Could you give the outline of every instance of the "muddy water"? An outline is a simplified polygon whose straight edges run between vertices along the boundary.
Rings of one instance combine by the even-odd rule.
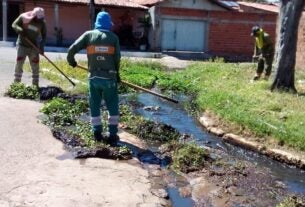
[[[146,118],[170,125],[177,129],[179,132],[192,135],[198,144],[199,145],[203,145],[223,150],[224,152],[238,160],[244,160],[256,164],[258,167],[267,168],[271,175],[286,184],[290,192],[305,194],[305,172],[301,170],[290,167],[253,152],[242,149],[223,142],[220,138],[207,133],[196,120],[187,114],[183,108],[179,105],[162,100],[149,94],[140,94],[137,100],[146,106],[160,106],[160,109],[156,111],[148,111],[141,108],[137,109],[137,112]],[[174,204],[182,198],[177,193],[176,189],[172,188],[168,189],[171,199]],[[183,206],[192,206],[191,204]],[[236,162],[233,159],[232,162]],[[173,206],[179,206],[178,204]]]

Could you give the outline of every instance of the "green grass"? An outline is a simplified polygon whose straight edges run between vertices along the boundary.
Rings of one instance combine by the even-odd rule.
[[[221,117],[224,122],[228,123],[232,123],[244,129],[248,129],[255,135],[261,137],[273,137],[280,143],[300,150],[305,151],[305,97],[286,93],[272,92],[269,89],[272,81],[264,81],[250,82],[255,72],[255,64],[239,64],[223,63],[222,61],[210,62],[198,62],[188,67],[187,69],[169,73],[159,63],[145,62],[133,62],[123,59],[121,65],[121,78],[125,80],[141,86],[149,88],[155,84],[161,89],[181,92],[192,97],[191,103],[196,106],[196,110],[200,112],[208,110]],[[87,76],[86,71],[69,67],[65,61],[60,61],[55,63],[70,77],[86,82]],[[44,77],[51,78],[53,82],[58,83],[61,88],[63,84],[69,85],[69,82],[57,77],[53,77],[49,72],[43,72]],[[305,76],[304,72],[299,72],[296,76],[296,86],[299,91],[304,93],[305,89],[304,85],[298,84],[298,80],[304,80]],[[40,66],[54,71],[53,66],[43,61]],[[86,84],[73,89],[85,93],[87,92]],[[86,65],[84,62],[79,64]]]
[[[42,60],[40,64],[40,74],[45,78],[52,81],[55,85],[59,86],[66,91],[70,91],[74,93],[80,93],[85,94],[88,90],[87,80],[87,76],[88,72],[84,70],[77,68],[73,68],[69,66],[67,62],[63,60],[54,61],[55,64],[58,68],[63,73],[71,80],[76,84],[75,88],[55,67],[45,60]],[[79,64],[86,67],[86,62],[79,62]]]
[[[255,72],[255,65],[251,64],[208,63],[197,63],[178,73],[172,74],[171,78],[184,77],[193,80],[187,87],[188,91],[198,94],[195,101],[199,111],[211,110],[226,121],[234,123],[245,128],[249,129],[258,136],[270,136],[275,138],[280,142],[301,150],[305,151],[305,127],[304,123],[305,117],[305,96],[298,96],[286,93],[270,92],[269,88],[272,82],[265,81],[251,82],[252,77]],[[295,77],[304,77],[301,73]]]

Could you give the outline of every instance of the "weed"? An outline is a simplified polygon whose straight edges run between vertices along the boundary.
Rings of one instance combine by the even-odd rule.
[[[292,197],[288,197],[283,200],[280,204],[276,205],[276,207],[300,207],[305,206],[304,200],[303,202],[302,199],[299,198],[295,196],[290,196]]]
[[[186,173],[199,170],[203,168],[205,165],[205,161],[208,157],[208,155],[207,151],[197,145],[192,143],[188,143],[179,148],[177,148],[173,155],[173,167],[178,170],[182,172]]]
[[[88,103],[84,101],[80,100],[78,100],[74,103],[73,104],[70,102],[64,99],[60,98],[53,98],[53,99],[49,101],[44,105],[40,111],[48,116],[48,119],[44,122],[47,124],[53,126],[65,126],[74,125],[76,122],[76,118],[82,113],[88,111]]]
[[[10,87],[5,94],[5,95],[13,98],[22,99],[38,99],[39,95],[39,91],[38,87],[34,86],[26,86],[25,84],[21,83],[14,83],[10,85]]]

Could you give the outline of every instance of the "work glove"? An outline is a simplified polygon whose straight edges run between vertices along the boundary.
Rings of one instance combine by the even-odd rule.
[[[69,62],[69,65],[74,68],[77,66],[77,62],[75,61],[71,62]]]

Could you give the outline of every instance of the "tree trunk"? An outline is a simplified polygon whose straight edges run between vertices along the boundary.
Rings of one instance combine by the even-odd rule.
[[[296,53],[298,33],[298,29],[299,23],[305,3],[305,0],[281,0],[280,10],[279,17],[277,34],[276,55],[275,62],[276,75],[272,85],[271,90],[277,89],[287,91],[297,92],[294,81],[295,77],[295,71]]]

